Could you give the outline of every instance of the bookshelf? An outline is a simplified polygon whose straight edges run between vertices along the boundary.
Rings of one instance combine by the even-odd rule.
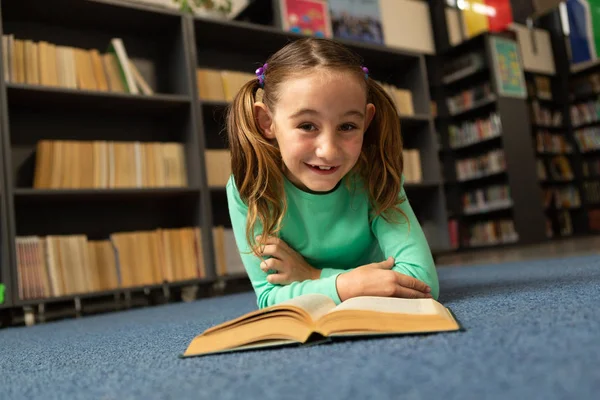
[[[560,106],[565,125],[564,135],[572,150],[568,157],[571,162],[573,173],[573,180],[568,184],[571,189],[568,195],[576,191],[579,195],[574,206],[559,211],[559,216],[554,222],[556,237],[562,237],[563,232],[573,236],[582,236],[600,233],[600,176],[597,165],[600,161],[598,150],[598,124],[596,118],[596,103],[600,89],[598,85],[599,70],[597,62],[573,68],[568,47],[568,38],[563,33],[559,11],[555,10],[538,19],[535,24],[549,32],[555,59],[557,75],[552,79],[552,90],[553,98]],[[564,196],[566,205],[570,206],[570,196]]]
[[[434,35],[436,42],[437,54],[428,58],[432,96],[437,108],[436,130],[440,147],[439,155],[443,168],[449,220],[448,225],[451,241],[451,248],[457,251],[496,247],[515,244],[531,244],[545,241],[545,215],[541,205],[542,193],[536,173],[535,146],[530,138],[532,130],[528,105],[525,99],[508,96],[501,92],[495,79],[498,67],[494,61],[493,44],[496,39],[508,36],[484,33],[463,41],[455,46],[450,44],[445,15],[447,6],[442,2],[430,2],[432,20],[436,21]]]
[[[52,311],[80,314],[102,309],[110,310],[167,301],[175,296],[189,296],[184,289],[191,287],[202,293],[210,291],[213,278],[209,248],[212,244],[205,220],[205,179],[201,165],[202,150],[198,137],[189,49],[191,45],[184,17],[176,11],[110,1],[77,1],[59,0],[51,4],[37,1],[3,2],[1,10],[1,32],[13,39],[36,44],[41,59],[41,43],[48,43],[58,48],[81,49],[104,56],[115,38],[121,39],[128,57],[152,90],[151,94],[104,87],[96,74],[93,87],[86,86],[83,67],[67,77],[67,68],[57,72],[59,82],[50,83],[28,69],[24,78],[16,72],[0,83],[2,98],[2,156],[5,181],[3,185],[6,205],[2,216],[7,229],[7,257],[13,305],[29,319],[33,311],[42,317]],[[157,276],[153,259],[144,256],[146,249],[167,251],[167,240],[170,246],[180,245],[182,255],[197,252],[195,261],[170,259],[174,271],[170,277]],[[53,293],[39,291],[40,278],[31,267],[50,248],[61,257],[60,267],[50,279],[55,288]],[[92,288],[88,267],[113,269],[117,258],[121,264],[121,286],[97,278]],[[111,263],[105,262],[109,256],[89,247],[91,242],[110,244],[110,239],[118,250]],[[154,181],[142,177],[154,161]],[[25,57],[25,68],[43,61]],[[76,67],[81,67],[78,51],[71,49]],[[3,52],[14,50],[3,41]],[[46,170],[46,181],[35,179]],[[103,163],[90,165],[90,157]],[[137,235],[117,238],[123,232]],[[79,236],[79,242],[67,241],[74,236]],[[200,238],[193,236],[196,228]],[[52,160],[44,165],[42,159]]]
[[[11,76],[0,81],[0,150],[2,261],[0,278],[7,283],[7,301],[15,319],[30,324],[55,316],[73,316],[210,296],[229,290],[250,289],[249,280],[239,268],[232,272],[227,268],[237,262],[222,250],[231,248],[230,224],[224,187],[215,183],[207,168],[212,150],[226,150],[223,115],[228,103],[225,99],[206,99],[199,95],[199,67],[250,73],[279,47],[302,36],[280,30],[273,22],[274,10],[270,1],[255,2],[237,21],[214,20],[190,15],[175,10],[111,0],[57,0],[52,3],[26,0],[1,3],[0,14],[0,33],[13,41],[0,43],[0,53],[13,52],[15,40],[86,50],[104,58],[114,38],[120,38],[131,62],[153,93],[132,93],[114,88],[109,76],[106,89],[98,79],[93,87],[83,87],[84,78],[57,72],[58,83],[47,84],[39,71],[37,81]],[[435,253],[448,249],[446,202],[431,110],[425,58],[421,54],[376,45],[343,41],[363,57],[372,77],[410,93],[410,106],[399,113],[406,150],[418,152],[412,177],[405,185],[408,196]],[[115,262],[134,267],[120,272],[125,284],[115,285],[114,278],[95,278],[97,286],[79,286],[86,276],[81,268],[72,271],[75,278],[58,293],[44,293],[32,266],[44,256],[44,251],[65,254],[69,268],[85,266],[86,243],[91,265],[113,271]],[[167,279],[160,279],[150,255],[160,253],[163,260],[168,249],[154,250],[158,234],[163,244],[177,242],[164,231],[191,229],[180,234],[188,264]],[[164,169],[150,181],[148,165],[160,164],[145,157],[158,154],[174,156],[173,152],[182,157],[168,159],[177,174],[168,176]],[[104,252],[113,245],[118,251],[112,260]],[[24,290],[23,279],[33,279],[36,285]],[[192,257],[197,275],[189,274]],[[143,233],[147,236],[121,236],[127,233]],[[29,264],[31,277],[21,272]],[[166,144],[178,145],[167,153]],[[91,166],[90,159],[105,161]],[[196,259],[188,252],[193,246]]]

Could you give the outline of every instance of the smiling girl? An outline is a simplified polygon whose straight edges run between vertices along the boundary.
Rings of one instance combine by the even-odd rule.
[[[229,211],[236,242],[257,297],[257,305],[262,308],[308,293],[324,293],[338,303],[356,296],[379,296],[413,298],[439,297],[438,277],[429,246],[404,192],[402,145],[399,118],[395,106],[382,87],[370,78],[359,57],[337,42],[327,39],[306,38],[291,42],[269,58],[256,72],[257,79],[247,82],[240,90],[229,109],[227,127],[232,163],[232,174],[226,186]]]

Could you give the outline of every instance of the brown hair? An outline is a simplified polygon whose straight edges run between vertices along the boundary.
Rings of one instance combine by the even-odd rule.
[[[375,115],[365,134],[361,154],[346,183],[358,184],[367,188],[373,211],[373,217],[380,215],[388,221],[392,220],[396,211],[404,215],[398,207],[404,199],[399,199],[403,167],[402,144],[399,117],[393,101],[383,88],[371,78],[366,79],[358,56],[339,43],[329,39],[303,38],[291,42],[269,58],[262,93],[262,101],[273,111],[278,98],[278,91],[282,82],[299,71],[303,73],[315,67],[353,73],[364,83],[367,94],[367,101],[373,103],[376,110]],[[244,84],[235,97],[228,111],[227,128],[234,180],[242,200],[248,207],[246,238],[255,254],[258,246],[263,246],[265,238],[278,232],[287,206],[284,190],[283,163],[277,144],[263,136],[255,118],[253,106],[260,86],[257,78]],[[262,225],[261,243],[256,244],[254,236],[257,220]]]

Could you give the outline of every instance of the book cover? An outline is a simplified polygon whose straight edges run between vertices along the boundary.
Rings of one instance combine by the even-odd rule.
[[[379,0],[329,0],[329,5],[331,17],[331,23],[334,37],[342,39],[384,44],[384,37],[380,12]]]
[[[330,16],[326,1],[322,0],[280,0],[282,30],[306,35],[324,38],[331,38],[332,36]]]

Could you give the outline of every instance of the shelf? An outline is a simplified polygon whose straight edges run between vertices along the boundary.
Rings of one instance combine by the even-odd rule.
[[[473,142],[465,144],[460,145],[456,147],[450,147],[449,151],[460,151],[466,149],[472,148],[477,146],[489,143],[502,138],[502,134],[498,134],[484,138],[481,138],[480,140]]]
[[[458,179],[456,183],[467,183],[488,178],[495,177],[505,174],[506,174],[506,170],[500,170],[502,171],[497,171],[487,172],[484,174],[477,175],[462,179]]]
[[[92,30],[117,32],[121,35],[126,33],[138,36],[158,36],[180,24],[182,13],[178,11],[139,3],[118,1],[119,0],[92,0],[84,1],[62,0],[43,1],[35,0],[20,0],[18,1],[2,1],[2,8],[3,21],[6,27],[7,21],[20,21],[57,26],[86,31]]]
[[[196,196],[200,194],[200,188],[182,187],[163,187],[159,188],[126,188],[104,189],[46,189],[18,188],[14,190],[14,195],[19,198],[35,201],[64,200],[76,198],[81,200],[93,198],[94,199],[104,199],[108,198],[115,199],[131,199],[140,198],[149,199],[158,198],[162,199],[170,197],[192,196]]]
[[[487,66],[481,67],[483,66],[472,66],[453,73],[447,76],[442,78],[442,83],[445,85],[449,85],[461,81],[461,80],[486,71],[488,70]]]
[[[166,287],[171,288],[177,288],[187,286],[208,284],[212,284],[215,280],[206,278],[199,279],[196,279],[158,284],[151,285],[135,286],[127,288],[121,288],[103,291],[64,295],[64,296],[49,297],[23,300],[17,300],[15,304],[21,306],[54,303],[74,301],[77,299],[81,300],[123,295],[127,293],[142,293],[151,290],[162,289]]]
[[[477,111],[483,108],[491,105],[495,103],[497,99],[496,95],[492,95],[487,97],[489,98],[479,100],[473,103],[469,108],[457,111],[451,112],[450,115],[452,117],[463,116],[471,113],[472,112]]]
[[[513,207],[513,201],[504,201],[502,202],[494,202],[483,207],[472,208],[468,208],[463,210],[463,216],[469,216],[489,213],[498,211],[507,210]]]
[[[436,188],[442,185],[442,183],[440,182],[430,181],[432,182],[418,182],[414,183],[410,182],[405,182],[403,186],[406,190],[410,190],[429,189]]]
[[[265,60],[272,54],[293,40],[306,37],[305,35],[284,31],[276,27],[239,21],[217,20],[194,16],[194,26],[198,47],[217,49],[221,52],[225,49],[232,52],[241,53],[249,53],[260,55],[262,59],[254,59],[256,65]],[[405,62],[418,60],[422,55],[409,51],[388,47],[381,45],[351,41],[347,40],[335,39],[336,41],[345,45],[362,56],[368,64],[370,70],[387,70],[392,66],[396,69]]]
[[[116,111],[120,113],[140,111],[157,113],[162,112],[168,112],[172,110],[189,108],[191,101],[190,96],[168,94],[142,95],[135,95],[126,93],[93,91],[34,85],[7,83],[7,98],[10,105],[18,105],[29,109],[38,108],[45,110],[50,108],[76,110],[86,109],[93,110],[98,109]]]

